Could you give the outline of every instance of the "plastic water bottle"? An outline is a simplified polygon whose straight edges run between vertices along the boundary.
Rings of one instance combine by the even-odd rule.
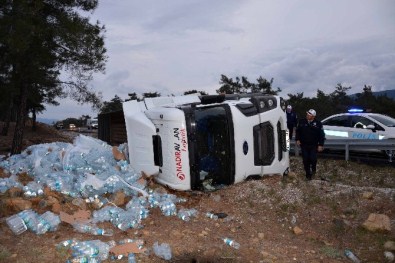
[[[148,201],[150,205],[151,208],[154,208],[159,206],[160,202],[159,203],[160,197],[161,196],[157,193],[152,191],[150,191],[148,197]]]
[[[190,221],[190,219],[192,216],[196,216],[197,212],[197,210],[195,209],[188,209],[190,210],[184,209],[180,209],[177,215],[179,218],[185,221]]]
[[[160,246],[158,243],[159,242],[155,242],[153,246],[153,251],[155,254],[157,256],[161,258],[166,260],[170,260],[172,257],[171,249],[169,245],[170,244],[164,243],[163,242]]]
[[[92,262],[101,262],[99,261],[108,259],[110,246],[106,243],[99,240],[88,240],[90,241],[78,242],[77,242],[71,246],[72,256],[76,258],[85,256],[89,258],[89,263]]]
[[[166,201],[160,203],[160,208],[162,212],[165,216],[169,216],[176,215],[177,213],[175,204],[171,201],[170,200],[166,200]]]
[[[74,246],[72,248],[72,256],[77,258],[82,257],[98,257],[99,253],[99,249],[97,247],[93,246],[87,242],[79,242]]]
[[[206,215],[206,217],[216,220],[218,219],[218,216],[210,212],[207,212]]]
[[[75,239],[71,239],[63,241],[58,244],[57,243],[57,248],[60,249],[65,248],[69,248],[77,244],[79,242]]]
[[[37,227],[36,234],[43,234],[50,230],[51,229],[51,225],[41,216],[37,215]]]
[[[240,244],[233,240],[229,238],[224,238],[223,240],[225,244],[226,244],[236,249],[239,249],[240,248]]]
[[[188,212],[186,210],[182,209],[178,212],[177,216],[184,221],[190,221],[190,216]]]
[[[351,261],[355,263],[359,263],[361,262],[351,250],[347,249],[344,252],[345,256],[351,260]]]
[[[67,263],[89,263],[96,262],[98,261],[93,261],[94,258],[89,257],[85,256],[79,256],[68,260]]]
[[[132,219],[124,219],[120,220],[116,226],[117,228],[123,231],[125,231],[130,228],[137,229],[138,229],[142,228],[141,221],[137,220],[138,219],[134,219],[130,218]]]
[[[48,230],[51,231],[56,231],[58,227],[58,226],[61,222],[60,217],[52,212],[50,211],[48,211],[41,215],[41,216],[45,222],[47,222],[50,227]]]
[[[113,230],[111,229],[107,229],[107,230],[100,228],[95,225],[80,223],[78,222],[73,224],[74,229],[81,233],[89,233],[94,235],[111,236],[113,235]]]
[[[21,219],[18,215],[14,215],[7,218],[6,221],[7,224],[14,234],[18,235],[26,231],[27,229],[27,227],[22,218]]]
[[[133,253],[129,253],[128,256],[128,263],[136,263],[136,261],[135,254]]]
[[[38,216],[33,210],[29,209],[28,210],[24,210],[18,213],[18,215],[24,222],[28,229],[34,231],[32,232],[37,233],[37,227],[39,223],[38,220]]]

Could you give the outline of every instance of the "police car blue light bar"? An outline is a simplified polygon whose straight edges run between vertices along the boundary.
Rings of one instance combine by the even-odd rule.
[[[359,113],[364,112],[364,110],[359,108],[352,108],[348,109],[348,112],[351,113]]]

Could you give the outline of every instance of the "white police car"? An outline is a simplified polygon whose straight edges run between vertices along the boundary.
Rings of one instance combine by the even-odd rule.
[[[395,138],[395,119],[385,115],[374,113],[367,113],[360,109],[350,109],[348,113],[336,114],[326,118],[322,122],[326,139],[361,139],[370,140],[393,139]]]

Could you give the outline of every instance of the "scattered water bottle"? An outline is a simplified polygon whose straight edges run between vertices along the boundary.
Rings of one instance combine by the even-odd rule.
[[[168,200],[161,202],[160,205],[159,205],[162,212],[165,216],[169,216],[176,215],[177,213],[175,204],[171,201],[169,200]]]
[[[160,202],[159,203],[160,197],[159,193],[154,192],[151,190],[149,191],[148,200],[149,204],[151,208],[153,208],[158,207]]]
[[[190,221],[190,219],[192,216],[196,216],[197,212],[197,210],[195,209],[183,209],[183,208],[178,211],[177,216],[181,219],[185,221]]]
[[[186,210],[182,209],[181,211],[180,209],[177,215],[178,217],[184,221],[190,221],[190,216],[188,212]]]
[[[7,224],[14,234],[18,235],[26,231],[27,229],[27,227],[23,220],[18,215],[14,215],[7,218],[6,221]]]
[[[32,181],[33,182],[29,182],[26,186],[23,187],[24,195],[27,197],[36,197],[44,194],[43,193],[42,185],[41,185],[36,182]]]
[[[171,249],[169,245],[170,244],[164,243],[163,242],[160,246],[158,243],[159,242],[155,242],[153,246],[153,251],[155,255],[161,258],[166,260],[170,260],[172,257]]]
[[[72,256],[75,258],[82,257],[84,256],[89,258],[89,263],[92,262],[101,262],[99,261],[108,259],[110,246],[106,243],[99,240],[88,240],[90,241],[79,242],[73,243],[71,246]]]
[[[45,222],[47,222],[49,226],[49,231],[56,231],[58,227],[61,222],[60,217],[52,212],[50,211],[48,211],[41,215],[41,216]]]
[[[77,244],[79,242],[75,239],[71,239],[63,241],[58,244],[57,243],[57,248],[60,249],[65,248],[69,248]]]
[[[99,263],[99,261],[95,258],[93,258],[85,256],[79,256],[68,260],[67,263],[97,263],[95,262]]]
[[[48,221],[47,221],[41,216],[37,214],[37,227],[36,234],[43,234],[47,232],[48,231],[50,231],[51,227],[51,226]]]
[[[136,263],[137,262],[135,256],[135,254],[133,253],[129,253],[128,256],[128,263]]]
[[[207,217],[211,219],[217,220],[218,218],[218,216],[213,213],[209,212],[207,212],[206,214],[206,218]]]
[[[86,242],[78,242],[77,244],[72,247],[72,256],[75,258],[88,257],[86,258],[98,257],[99,253],[99,249],[96,247]]]
[[[97,209],[99,209],[105,205],[109,201],[104,197],[103,197],[96,195],[92,196],[94,197],[90,197],[85,200],[86,203],[90,203],[92,205]]]
[[[124,231],[128,230],[130,228],[139,229],[137,228],[142,228],[142,225],[141,225],[139,220],[133,219],[124,219],[120,221],[119,221],[116,227],[121,230]]]
[[[292,215],[291,222],[292,225],[295,225],[297,221],[297,219],[295,215]]]
[[[351,250],[347,249],[344,252],[345,256],[351,260],[351,261],[355,263],[359,263],[361,262],[360,259],[357,258],[357,257]]]
[[[100,228],[95,225],[91,224],[87,224],[78,222],[76,223],[74,223],[73,226],[75,230],[81,233],[87,233],[95,235],[110,236],[114,235],[113,234],[113,230],[111,229],[104,229]]]
[[[237,242],[229,238],[224,238],[223,240],[225,244],[226,244],[236,249],[239,249],[240,248],[240,244]]]
[[[28,209],[20,212],[17,214],[24,222],[28,229],[32,231],[37,234],[43,234],[47,232],[49,230],[50,226],[45,220],[34,211],[32,209]]]
[[[186,198],[182,198],[180,197],[176,199],[176,202],[179,203],[183,203],[187,202],[187,199]]]

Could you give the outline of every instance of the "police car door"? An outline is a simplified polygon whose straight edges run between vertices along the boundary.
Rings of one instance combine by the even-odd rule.
[[[383,128],[380,126],[376,124],[371,120],[363,116],[355,115],[356,116],[351,116],[351,128],[349,134],[349,138],[352,139],[358,139],[373,140],[382,139],[383,135],[382,134]]]
[[[339,115],[341,116],[336,116],[332,117],[324,122],[324,130],[326,139],[348,139],[349,137],[350,131],[349,133],[350,127],[350,117],[347,115]]]

